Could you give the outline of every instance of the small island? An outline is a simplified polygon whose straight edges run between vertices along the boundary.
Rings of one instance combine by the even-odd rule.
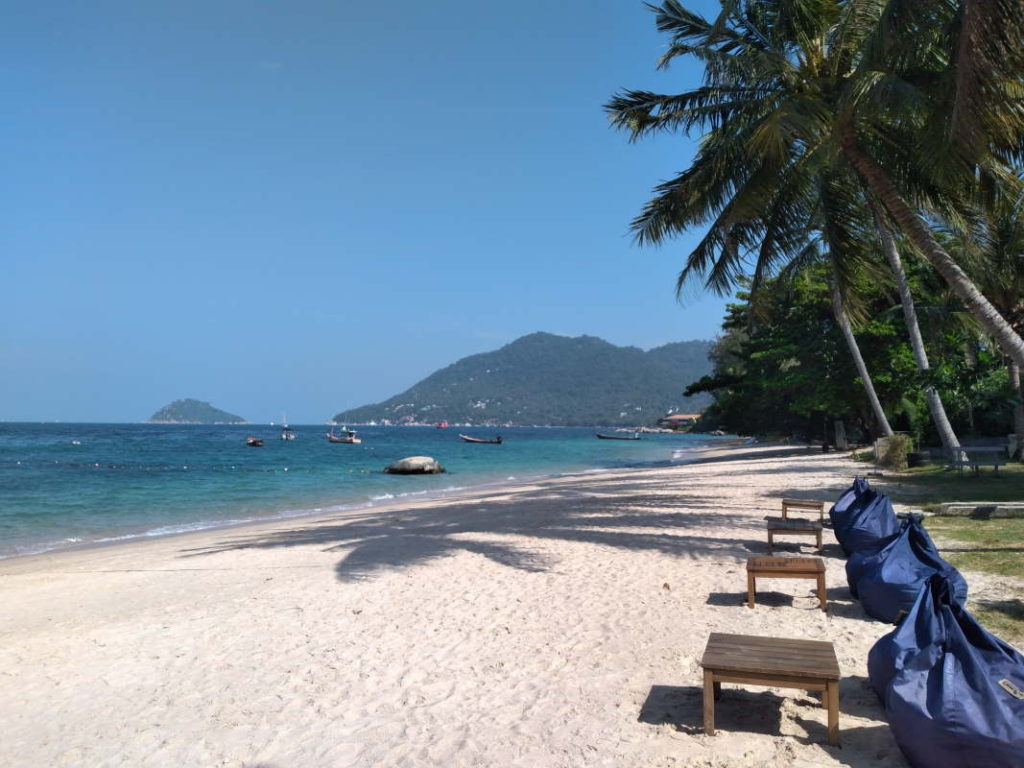
[[[157,424],[245,424],[249,423],[246,419],[219,409],[206,402],[190,398],[173,401],[156,412],[145,422]]]

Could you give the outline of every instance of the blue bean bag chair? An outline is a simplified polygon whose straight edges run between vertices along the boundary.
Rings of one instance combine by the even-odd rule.
[[[923,584],[934,574],[941,574],[949,581],[953,596],[962,603],[967,598],[967,583],[959,572],[939,555],[919,516],[911,515],[903,526],[901,531],[884,545],[867,554],[858,557],[855,567],[858,571],[855,590],[866,612],[874,618],[894,624],[911,609]]]
[[[870,651],[868,661],[870,679],[885,706],[894,737],[910,764],[916,768],[1019,768],[1024,764],[1024,655],[983,629],[957,599],[953,583],[938,573],[923,585],[911,611],[897,629],[880,639]]]
[[[854,481],[850,488],[843,492],[833,506],[829,509],[829,517],[831,522],[834,527],[838,525],[846,516],[850,507],[854,504],[862,497],[871,490],[868,481],[864,478],[857,477]]]
[[[876,541],[852,553],[847,560],[845,567],[849,589],[853,598],[858,598],[857,584],[866,563],[870,561],[891,544],[901,535],[909,524],[909,518],[898,519],[899,525],[897,532]]]
[[[848,556],[857,550],[872,547],[880,540],[899,532],[899,524],[888,496],[869,490],[850,506],[846,513],[834,527],[834,533],[844,551]]]

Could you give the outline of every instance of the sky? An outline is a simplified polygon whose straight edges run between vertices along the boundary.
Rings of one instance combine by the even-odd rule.
[[[686,168],[695,144],[684,136],[660,136],[633,144],[609,126],[602,105],[622,87],[681,92],[701,79],[697,63],[679,62],[666,72],[655,68],[667,40],[642,2],[615,0],[522,0],[518,3],[219,0],[53,2],[7,4],[0,63],[7,75],[0,184],[0,257],[6,290],[0,336],[0,420],[138,422],[172,400],[193,396],[256,422],[322,423],[340,410],[386,399],[463,356],[494,350],[527,333],[585,334],[646,349],[679,340],[715,337],[726,300],[711,296],[675,301],[675,278],[699,231],[657,248],[638,248],[627,230],[655,184]],[[709,16],[714,5],[702,0],[686,4]]]

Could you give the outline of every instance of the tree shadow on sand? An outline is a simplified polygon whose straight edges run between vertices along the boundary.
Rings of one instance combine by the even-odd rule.
[[[668,491],[656,480],[623,483],[620,479],[595,479],[583,485],[576,483],[561,488],[557,482],[527,491],[499,492],[490,497],[442,500],[396,511],[373,511],[348,515],[344,520],[316,521],[301,526],[222,539],[207,547],[183,550],[181,557],[195,557],[233,550],[282,548],[312,545],[322,546],[325,551],[345,551],[335,570],[340,581],[365,579],[383,570],[421,564],[462,551],[475,553],[503,566],[530,572],[550,570],[555,564],[542,547],[545,540],[559,540],[627,550],[656,552],[682,558],[719,557],[744,557],[764,551],[763,522],[751,519],[747,508],[731,510],[711,496],[695,492]],[[702,535],[703,528],[726,525],[736,532],[726,536]],[[535,540],[538,547],[521,540],[525,538]]]

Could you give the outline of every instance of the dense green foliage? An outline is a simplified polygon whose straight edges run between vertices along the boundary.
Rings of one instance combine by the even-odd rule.
[[[241,424],[248,423],[244,418],[216,408],[209,403],[189,398],[175,401],[165,406],[152,415],[148,421],[152,423],[189,423],[212,424]]]
[[[685,398],[681,392],[690,383],[711,371],[708,355],[710,341],[689,341],[670,344],[645,352],[635,347],[618,347],[592,336],[570,338],[539,332],[521,338],[496,351],[467,357],[428,376],[406,391],[379,404],[369,405],[336,414],[335,421],[345,423],[389,422],[394,423],[449,421],[453,423],[539,425],[650,425],[671,409],[694,413],[711,400],[707,395]]]
[[[738,293],[738,302],[729,306],[721,335],[710,354],[715,364],[713,374],[691,386],[688,392],[714,392],[717,401],[707,409],[701,426],[745,433],[780,434],[831,440],[833,421],[843,420],[852,439],[869,439],[875,432],[865,395],[842,341],[831,310],[824,266],[802,270],[788,280],[767,280],[752,302],[749,292]],[[955,427],[963,434],[1005,435],[1012,430],[1012,408],[1018,397],[1009,386],[1003,358],[956,313],[940,302],[948,299],[923,263],[909,263],[915,293],[932,301],[921,302],[922,328],[935,364],[928,378],[940,391]],[[855,331],[879,395],[895,429],[910,433],[920,445],[938,442],[923,399],[923,381],[914,364],[896,298],[884,283],[863,281],[856,287],[862,303]]]

